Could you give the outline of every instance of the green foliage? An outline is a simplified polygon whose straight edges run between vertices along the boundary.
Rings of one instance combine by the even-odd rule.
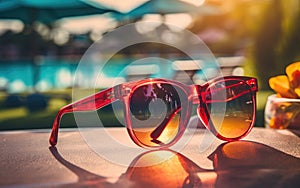
[[[283,21],[283,29],[282,40],[281,40],[279,45],[281,58],[280,60],[282,61],[286,61],[288,64],[295,61],[299,61],[300,59],[300,10],[299,5],[300,7],[300,1],[298,0],[288,0],[289,4],[284,4],[282,5],[285,13],[285,18]]]
[[[273,0],[265,9],[264,14],[262,14],[262,19],[258,29],[257,34],[255,38],[254,51],[254,57],[257,69],[257,74],[260,78],[261,82],[261,87],[266,88],[268,82],[268,78],[275,74],[275,73],[278,68],[276,60],[277,52],[276,46],[280,40],[281,31],[282,33],[281,27],[282,13],[279,0]]]
[[[268,89],[268,79],[273,76],[277,75],[284,74],[285,67],[289,64],[295,61],[299,61],[300,55],[300,15],[299,0],[288,0],[284,1],[276,0],[272,0],[267,4],[265,8],[261,14],[261,18],[258,22],[258,26],[254,40],[253,51],[253,57],[257,74],[260,80],[260,87],[263,89]]]

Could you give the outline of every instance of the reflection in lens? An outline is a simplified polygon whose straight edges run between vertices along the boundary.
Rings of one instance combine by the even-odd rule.
[[[175,138],[177,134],[179,129],[179,125],[181,118],[181,106],[180,95],[184,94],[180,88],[164,83],[153,83],[151,84],[143,85],[135,89],[130,99],[130,114],[131,126],[134,133],[137,139],[143,144],[147,146],[155,146],[164,145],[169,143]]]
[[[211,120],[216,131],[222,136],[228,138],[236,138],[241,136],[246,133],[249,129],[253,121],[254,105],[252,98],[252,94],[251,89],[246,83],[240,81],[234,80],[229,80],[231,81],[219,82],[208,88],[207,92],[206,101]]]

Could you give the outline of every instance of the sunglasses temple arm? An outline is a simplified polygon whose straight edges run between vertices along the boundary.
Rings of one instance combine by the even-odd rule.
[[[173,118],[181,109],[181,107],[177,108],[173,113],[172,112],[170,116],[166,116],[168,117],[154,130],[152,132],[150,135],[153,140],[156,140],[162,133],[166,127]]]
[[[49,143],[53,146],[57,145],[58,135],[58,131],[62,117],[64,114],[72,112],[89,111],[94,111],[107,105],[111,103],[116,100],[115,96],[114,95],[113,88],[110,88],[105,90],[75,102],[68,105],[60,109],[55,119],[52,127],[52,131],[50,136]]]

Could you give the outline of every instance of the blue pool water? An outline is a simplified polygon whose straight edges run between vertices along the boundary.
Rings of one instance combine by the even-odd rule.
[[[81,87],[95,87],[95,83],[91,83],[91,81],[95,80],[99,74],[101,72],[106,79],[99,81],[100,87],[105,87],[104,82],[110,82],[117,77],[126,82],[127,76],[126,67],[134,62],[137,62],[137,59],[129,58],[120,58],[118,59],[114,59],[105,64],[105,67],[99,70],[99,66],[94,66],[90,64],[81,65],[79,70],[78,67],[79,60],[68,60],[44,59],[35,65],[29,61],[4,61],[0,62],[0,90],[6,90],[11,93],[14,93],[33,90],[35,84],[35,88],[41,91],[49,90],[55,88],[64,88],[71,87],[75,85]],[[156,64],[159,69],[156,73],[152,73],[153,78],[154,77],[172,78],[174,71],[172,68],[172,62],[175,60],[163,60],[164,62],[156,62],[161,60],[159,59],[146,59],[147,62],[141,62],[145,64],[149,63]],[[78,82],[74,83],[74,78],[76,74]]]
[[[32,90],[35,82],[38,89],[43,90],[48,90],[54,88],[61,88],[72,87],[74,83],[73,83],[75,74],[80,77],[81,80],[88,78],[92,75],[94,76],[99,74],[99,70],[94,70],[93,66],[86,67],[78,69],[79,60],[68,61],[66,60],[42,60],[44,61],[35,65],[29,61],[23,60],[25,61],[4,61],[0,62],[0,89],[5,89],[11,92],[21,92],[27,90]],[[109,66],[107,66],[101,70],[105,77],[111,78],[118,77],[126,79],[125,67],[129,64],[135,60],[131,59],[121,59],[119,60],[114,60],[113,62],[109,62]]]

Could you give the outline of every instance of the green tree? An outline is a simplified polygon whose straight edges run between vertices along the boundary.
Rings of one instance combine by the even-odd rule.
[[[255,64],[256,69],[256,73],[260,80],[260,87],[264,89],[268,88],[268,79],[272,76],[277,73],[279,68],[278,63],[277,56],[278,52],[277,47],[280,40],[280,37],[282,33],[281,25],[282,17],[282,11],[280,3],[280,0],[272,0],[266,7],[264,11],[261,15],[262,16],[260,22],[258,26],[257,33],[255,37],[254,42],[253,56]]]
[[[295,61],[300,61],[300,1],[298,0],[288,0],[287,3],[286,3],[282,5],[285,13],[285,18],[282,25],[283,27],[283,33],[281,41],[279,45],[279,46],[280,52],[279,50],[280,58],[281,62],[285,65],[289,64]]]
[[[260,81],[260,85],[262,89],[269,89],[268,82],[269,78],[273,76],[279,75],[285,73],[285,67],[292,62],[300,60],[300,7],[299,9],[300,1],[298,0],[271,0],[264,10],[261,15],[261,20],[260,20],[254,40],[253,53],[253,57],[256,69],[256,73]]]

